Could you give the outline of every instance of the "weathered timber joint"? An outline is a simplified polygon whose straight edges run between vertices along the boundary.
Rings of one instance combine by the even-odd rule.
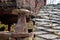
[[[11,36],[12,40],[14,39],[15,40],[17,39],[18,40],[22,39],[20,40],[25,40],[23,39],[32,35],[29,33],[28,34],[28,30],[26,24],[26,16],[32,15],[31,14],[31,12],[29,10],[25,9],[16,9],[12,11],[13,16],[14,15],[18,15],[18,19],[17,23],[15,27],[15,32],[11,33],[11,32],[0,32],[0,38],[2,36],[3,37],[6,39],[10,38]],[[10,29],[8,30],[10,31]],[[7,37],[5,37],[5,36],[6,36]]]
[[[10,40],[24,40],[24,38],[31,36],[32,34],[30,34],[28,33],[28,30],[26,26],[26,16],[30,16],[30,15],[34,16],[35,14],[37,14],[41,7],[45,5],[44,0],[39,1],[39,0],[0,0],[0,14],[1,14],[0,16],[2,15],[2,16],[4,16],[3,18],[7,18],[7,19],[5,19],[5,21],[3,19],[2,22],[9,22],[7,23],[9,26],[8,29],[10,31],[10,27],[11,27],[12,23],[11,23],[11,20],[13,22],[15,19],[10,16],[9,16],[9,18],[7,18],[8,16],[4,16],[5,14],[9,14],[10,15],[10,14],[17,15],[17,17],[16,18],[18,18],[17,25],[15,26],[15,32],[14,33],[11,33],[11,32],[0,32],[0,37],[5,37],[3,38],[4,40],[6,39],[6,40],[9,40],[10,39]],[[41,6],[40,4],[42,4]],[[17,8],[19,8],[18,10]],[[11,11],[13,12],[11,13]],[[26,33],[24,34],[24,33]],[[4,39],[4,38],[6,38]],[[8,38],[10,38],[8,39]],[[37,3],[36,3],[37,2]],[[2,15],[3,14],[3,15]],[[14,16],[15,17],[15,16]],[[2,19],[2,18],[1,18]],[[14,19],[14,20],[13,19]],[[9,21],[10,20],[10,21]],[[13,21],[12,20],[13,20]],[[11,38],[12,38],[12,39]],[[33,39],[32,40],[33,40]]]

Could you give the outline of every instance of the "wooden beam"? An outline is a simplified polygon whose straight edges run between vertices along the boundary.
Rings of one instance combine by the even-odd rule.
[[[17,37],[27,37],[31,36],[31,33],[27,33],[23,32],[25,33],[21,33],[9,32],[0,32],[0,37],[4,37],[7,38],[10,36],[16,38]],[[23,36],[23,35],[24,35],[25,36]]]

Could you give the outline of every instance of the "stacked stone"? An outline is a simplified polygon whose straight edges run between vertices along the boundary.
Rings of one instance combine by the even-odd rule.
[[[35,35],[41,39],[39,40],[60,40],[60,36],[59,38],[60,34],[60,13],[58,9],[54,9],[50,10],[49,11],[45,10],[42,9],[37,15],[38,16],[41,18],[36,18],[32,19],[34,20],[37,27],[35,27],[36,29],[37,30],[33,33],[37,34]],[[53,10],[55,11],[52,11]]]

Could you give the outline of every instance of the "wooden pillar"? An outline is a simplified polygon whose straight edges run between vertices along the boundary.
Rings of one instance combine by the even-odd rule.
[[[11,24],[8,24],[8,31],[12,30],[11,29]]]
[[[25,28],[27,28],[26,25],[26,15],[22,13],[18,15],[18,20],[15,30],[15,32],[19,32],[19,33],[24,32],[26,33],[28,30]],[[17,30],[18,30],[19,31],[17,31]]]
[[[18,19],[17,24],[15,28],[15,32],[18,33],[28,33],[28,30],[26,24],[26,17],[27,11],[26,13],[24,9],[24,12],[22,9],[19,13],[18,11]],[[25,40],[23,39],[27,37],[17,37],[16,40]],[[23,34],[22,36],[24,36]]]

